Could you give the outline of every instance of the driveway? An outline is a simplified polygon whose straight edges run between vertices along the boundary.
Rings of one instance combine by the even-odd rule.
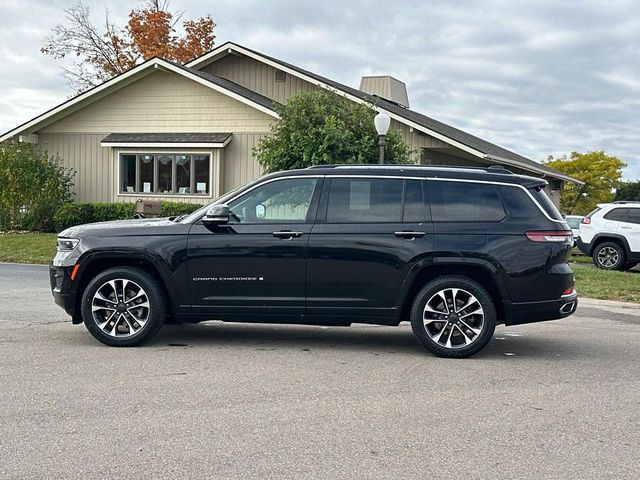
[[[429,355],[418,346],[407,324],[397,327],[355,326],[348,328],[230,324],[167,325],[146,348],[114,349],[99,345],[82,326],[72,326],[50,296],[45,267],[0,265],[0,432],[0,478],[290,478],[421,478],[586,478],[636,479],[640,462],[640,308],[621,303],[583,300],[577,314],[565,320],[509,328],[499,327],[493,340],[482,353],[468,360],[444,360]]]

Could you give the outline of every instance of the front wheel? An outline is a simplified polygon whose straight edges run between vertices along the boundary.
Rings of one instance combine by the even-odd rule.
[[[110,346],[126,347],[140,345],[157,333],[165,319],[166,311],[161,288],[155,278],[140,269],[128,267],[117,267],[103,271],[90,281],[82,296],[82,317],[88,331],[99,341]]]
[[[411,313],[411,323],[414,334],[421,345],[439,357],[460,358],[468,357],[477,353],[485,347],[492,337],[497,321],[497,315],[493,300],[489,294],[478,282],[462,276],[445,276],[431,281],[416,295]]]

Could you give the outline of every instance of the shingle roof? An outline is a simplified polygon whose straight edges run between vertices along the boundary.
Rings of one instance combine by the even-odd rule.
[[[101,141],[105,143],[120,143],[124,144],[131,143],[213,143],[223,143],[233,134],[229,133],[111,133]]]
[[[400,106],[383,98],[369,94],[306,70],[294,65],[256,51],[243,46],[236,46],[304,75],[312,78],[331,87],[377,106],[389,112],[399,116],[489,156],[510,160],[521,165],[526,170],[528,166],[544,172],[556,177],[577,181],[556,170],[504,148],[417,112]],[[231,45],[236,45],[230,42]]]

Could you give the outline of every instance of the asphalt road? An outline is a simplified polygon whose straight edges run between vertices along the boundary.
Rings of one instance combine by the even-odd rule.
[[[637,479],[640,464],[640,307],[611,302],[584,301],[575,316],[561,321],[498,329],[494,339],[482,353],[468,360],[445,360],[428,355],[417,345],[408,326],[332,328],[208,323],[186,326],[166,326],[146,348],[114,349],[99,345],[82,326],[72,326],[51,299],[45,267],[0,265],[0,479],[76,478],[330,478],[379,479],[384,478]]]

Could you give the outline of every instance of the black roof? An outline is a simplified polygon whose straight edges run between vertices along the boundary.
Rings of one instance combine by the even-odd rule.
[[[102,139],[102,142],[109,143],[202,143],[223,143],[233,134],[229,133],[112,133]]]
[[[470,134],[422,114],[401,106],[376,95],[371,95],[364,92],[303,69],[297,66],[234,43],[228,42],[244,49],[316,80],[336,89],[344,92],[406,119],[483,153],[487,155],[502,158],[516,162],[524,167],[530,166],[556,176],[566,177],[567,176],[552,168]]]
[[[514,174],[508,170],[501,167],[492,166],[488,167],[461,167],[439,166],[403,165],[385,165],[373,164],[371,165],[318,165],[304,169],[276,172],[271,176],[307,175],[311,174],[326,175],[338,175],[397,176],[456,179],[516,184],[528,187],[547,185],[545,180],[540,178]]]

